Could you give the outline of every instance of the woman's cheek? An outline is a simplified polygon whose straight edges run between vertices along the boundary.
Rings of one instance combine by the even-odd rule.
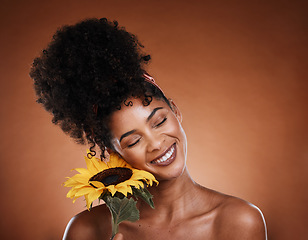
[[[170,119],[170,123],[167,127],[166,132],[173,136],[178,138],[178,134],[181,134],[181,128],[179,123],[177,119],[178,118],[173,117],[175,118]]]
[[[133,167],[139,169],[141,169],[142,163],[140,162],[144,162],[144,157],[142,157],[140,153],[136,152],[130,152],[126,154],[124,155],[126,156],[123,156],[126,162],[132,166]]]

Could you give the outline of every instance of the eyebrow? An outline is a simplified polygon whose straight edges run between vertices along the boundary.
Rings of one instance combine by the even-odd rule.
[[[163,109],[163,107],[158,107],[154,109],[148,117],[146,121],[147,122],[151,120],[151,119],[158,110]]]
[[[146,122],[149,122],[151,119],[155,114],[158,110],[163,109],[163,107],[158,107],[154,109],[148,117],[147,116]],[[121,136],[119,141],[121,142],[123,138],[124,138],[135,132],[136,132],[136,130],[133,130],[129,131],[125,133],[122,135]]]
[[[121,136],[119,141],[120,141],[121,143],[122,139],[135,132],[137,130],[132,130],[130,131],[125,133]]]

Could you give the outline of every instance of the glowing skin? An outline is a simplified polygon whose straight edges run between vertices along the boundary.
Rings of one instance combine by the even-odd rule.
[[[181,125],[181,114],[175,105],[171,109],[165,102],[154,99],[149,106],[143,106],[141,99],[128,99],[133,102],[133,106],[125,106],[111,115],[110,124],[110,129],[113,135],[112,142],[116,151],[133,167],[151,172],[159,181],[159,185],[148,189],[154,197],[155,210],[142,201],[137,202],[140,213],[140,220],[133,222],[125,221],[120,224],[119,231],[113,240],[134,240],[138,239],[147,240],[185,240],[189,239],[198,240],[210,239],[221,240],[267,240],[264,219],[259,209],[244,201],[203,187],[193,181],[189,175],[186,165],[186,137]],[[110,240],[111,232],[111,218],[110,213],[106,206],[103,204],[93,208],[90,212],[86,210],[72,219],[68,225],[62,240]]]
[[[116,151],[130,164],[136,168],[148,171],[154,174],[158,180],[168,180],[176,178],[182,174],[186,166],[186,144],[187,146],[186,136],[180,122],[181,116],[179,111],[174,104],[171,110],[166,102],[154,98],[149,106],[144,106],[140,99],[128,99],[133,102],[133,106],[122,106],[122,109],[113,113],[110,120],[110,128],[113,135],[112,142]]]

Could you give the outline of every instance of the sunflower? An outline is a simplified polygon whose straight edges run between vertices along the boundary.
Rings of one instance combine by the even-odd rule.
[[[133,193],[132,188],[133,187],[137,189],[144,188],[147,186],[152,186],[153,182],[158,183],[158,182],[152,174],[146,171],[135,169],[127,163],[115,153],[111,153],[109,162],[105,162],[95,157],[89,158],[85,157],[87,169],[81,168],[75,168],[79,173],[68,179],[64,184],[65,187],[73,187],[67,194],[67,197],[73,199],[73,203],[78,197],[85,196],[88,210],[89,209],[93,201],[99,198],[103,193],[110,192],[111,196],[114,196],[116,192],[121,193],[126,196]]]

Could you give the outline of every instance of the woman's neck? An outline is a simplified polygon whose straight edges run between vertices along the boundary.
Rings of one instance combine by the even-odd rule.
[[[188,172],[186,168],[182,175],[175,179],[168,181],[161,181],[157,187],[151,187],[149,190],[153,196],[154,206],[155,204],[155,209],[150,209],[150,207],[142,201],[138,201],[141,217],[145,218],[149,217],[154,220],[155,218],[161,222],[162,221],[169,222],[176,221],[176,219],[181,219],[186,216],[197,207],[196,205],[200,203],[200,198],[195,197],[200,193],[200,186],[193,181]]]

